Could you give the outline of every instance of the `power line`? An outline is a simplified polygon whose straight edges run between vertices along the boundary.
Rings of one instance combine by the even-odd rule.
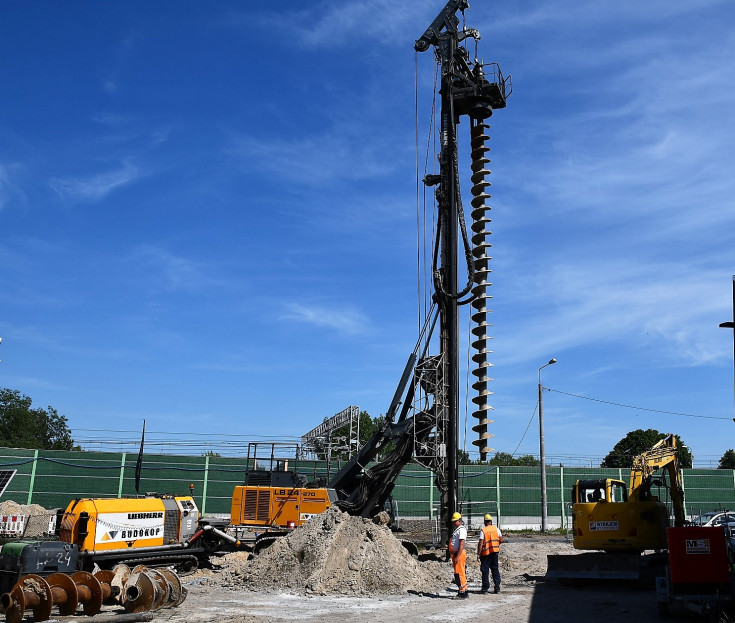
[[[645,411],[663,414],[674,415],[685,417],[690,417],[706,419],[725,420],[730,420],[732,418],[715,416],[708,416],[693,414],[674,412],[628,405],[580,395],[570,393],[550,388],[542,387],[548,391],[554,392],[569,396],[610,405],[637,410]]]

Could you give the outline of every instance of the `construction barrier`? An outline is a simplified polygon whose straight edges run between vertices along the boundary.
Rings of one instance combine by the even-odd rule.
[[[70,500],[79,497],[135,497],[135,470],[137,453],[111,453],[0,449],[0,470],[12,470],[16,472],[6,487],[0,501],[11,500],[20,504],[37,504],[49,509],[66,507]],[[140,492],[192,494],[202,514],[229,516],[232,490],[243,483],[248,460],[239,457],[195,456],[146,454],[142,465]],[[460,470],[460,503],[463,513],[472,521],[489,512],[496,516],[500,524],[509,527],[537,527],[540,522],[540,471],[539,467],[472,465],[461,465]],[[684,469],[683,473],[687,514],[691,516],[712,509],[735,509],[735,470],[701,469]],[[410,463],[402,470],[393,493],[400,518],[436,521],[440,497],[431,472],[422,466]],[[571,489],[576,479],[618,478],[627,482],[630,470],[583,467],[548,466],[547,471],[547,514],[550,526],[566,527],[566,506],[570,501]],[[289,466],[311,480],[328,479],[342,467],[340,462],[298,461]]]

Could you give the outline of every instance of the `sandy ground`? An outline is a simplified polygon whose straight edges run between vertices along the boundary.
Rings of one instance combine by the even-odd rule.
[[[282,591],[266,593],[230,586],[218,586],[217,577],[222,571],[200,573],[183,579],[188,591],[187,600],[178,608],[155,612],[155,620],[194,623],[213,621],[221,623],[259,623],[289,621],[312,621],[322,623],[366,623],[392,621],[403,623],[417,623],[425,621],[472,622],[499,620],[509,623],[560,623],[579,618],[592,620],[598,623],[658,621],[655,591],[625,586],[600,586],[566,587],[542,580],[547,553],[573,553],[572,547],[561,538],[509,536],[501,548],[502,592],[498,595],[480,593],[480,578],[477,563],[471,560],[468,566],[470,599],[456,600],[456,587],[451,585],[452,572],[449,563],[441,563],[447,578],[446,587],[424,591],[410,590],[398,595],[347,596],[330,594],[314,595]]]
[[[276,623],[284,621],[312,621],[316,623],[361,623],[446,621],[453,623],[501,621],[505,623],[560,623],[580,619],[603,623],[658,621],[655,591],[620,585],[563,586],[544,578],[549,554],[576,554],[570,543],[560,536],[506,533],[499,555],[502,586],[500,594],[480,594],[481,578],[476,555],[468,556],[469,599],[457,600],[451,565],[433,552],[424,551],[418,560],[410,556],[387,526],[366,519],[352,518],[334,509],[324,513],[275,543],[255,558],[243,551],[215,558],[216,568],[199,570],[181,578],[188,595],[181,606],[128,615],[121,606],[105,606],[102,612],[91,619],[84,616],[60,617],[54,612],[51,620],[67,623],[87,621],[127,623],[156,620],[177,623]],[[477,535],[468,537],[468,553],[476,552]],[[26,612],[25,620],[32,620],[32,612]]]
[[[322,623],[373,623],[398,620],[404,623],[418,623],[423,621],[472,622],[499,620],[509,623],[562,623],[580,617],[600,623],[657,621],[655,595],[653,591],[632,591],[622,588],[568,588],[544,584],[508,588],[498,595],[478,595],[479,586],[470,587],[472,594],[469,599],[460,601],[452,598],[452,593],[418,595],[414,594],[368,597],[309,596],[282,593],[266,595],[229,589],[212,589],[190,584],[187,600],[180,608],[158,612],[155,620],[194,623],[208,621],[254,623],[289,621],[318,621]]]

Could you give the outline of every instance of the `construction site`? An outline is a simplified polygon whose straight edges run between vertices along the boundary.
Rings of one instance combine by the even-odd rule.
[[[238,460],[209,453],[178,459],[164,455],[135,454],[3,449],[0,476],[0,609],[6,621],[146,621],[244,623],[299,621],[334,623],[405,621],[560,623],[581,617],[599,623],[652,621],[668,617],[731,621],[735,616],[735,517],[725,509],[735,504],[734,471],[683,469],[683,445],[675,431],[664,434],[623,468],[574,468],[549,464],[544,454],[541,369],[556,362],[555,357],[538,370],[540,456],[538,466],[489,466],[493,451],[493,378],[490,121],[512,105],[513,82],[497,62],[483,60],[481,36],[467,0],[448,0],[429,24],[417,24],[414,53],[434,58],[434,119],[419,193],[430,206],[418,226],[425,234],[418,261],[426,278],[418,297],[420,326],[375,433],[359,443],[359,408],[352,406],[313,426],[297,443],[253,442]],[[347,452],[338,462],[331,459],[332,434],[347,427]],[[479,460],[461,465],[465,436]],[[469,413],[471,434],[462,430],[462,402]],[[474,11],[492,10],[479,2]]]

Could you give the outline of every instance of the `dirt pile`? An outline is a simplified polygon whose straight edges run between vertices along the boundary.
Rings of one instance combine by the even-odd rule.
[[[55,516],[56,510],[48,510],[38,504],[24,505],[20,504],[11,500],[6,500],[0,503],[0,518],[7,516],[14,516],[23,515],[25,518],[25,528],[22,536],[25,538],[37,538],[47,535],[52,528],[50,523]]]
[[[245,553],[230,554],[221,561],[223,569],[210,580],[216,584],[265,592],[281,591],[314,594],[367,595],[404,593],[410,590],[429,591],[445,588],[452,579],[451,567],[438,562],[420,562],[411,556],[387,526],[374,523],[368,519],[350,516],[333,507],[319,516],[315,517],[250,560]]]

